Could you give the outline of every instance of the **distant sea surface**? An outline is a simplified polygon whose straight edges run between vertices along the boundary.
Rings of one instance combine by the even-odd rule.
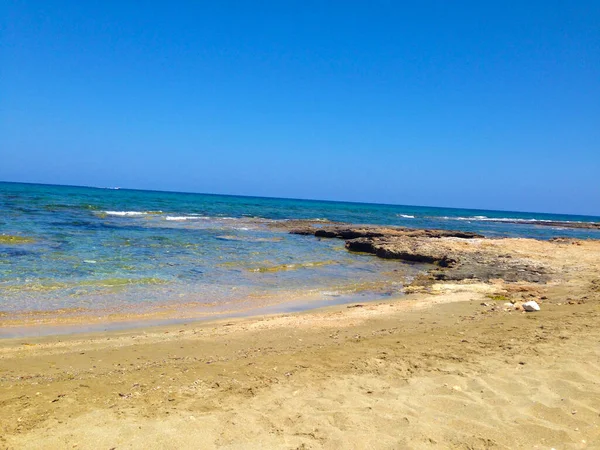
[[[424,267],[345,252],[343,241],[293,235],[269,226],[277,221],[300,219],[475,231],[490,236],[508,236],[546,239],[557,236],[600,239],[600,231],[540,226],[540,221],[600,222],[599,217],[530,213],[266,198],[8,183],[0,183],[0,315],[6,317],[37,313],[78,314],[85,311],[140,312],[169,308],[190,307],[207,314],[246,310],[278,302],[308,299],[326,304],[361,299],[373,299],[401,293],[403,284]]]

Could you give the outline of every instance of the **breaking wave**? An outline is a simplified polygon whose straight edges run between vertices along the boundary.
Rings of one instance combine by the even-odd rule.
[[[149,214],[148,212],[134,211],[104,211],[104,213],[111,216],[128,217],[136,217],[143,216]]]
[[[587,223],[589,222],[573,221],[558,220],[538,219],[511,218],[497,217],[499,218],[483,216],[457,217],[444,216],[440,218],[442,219],[449,220],[466,221],[497,222],[504,223]]]

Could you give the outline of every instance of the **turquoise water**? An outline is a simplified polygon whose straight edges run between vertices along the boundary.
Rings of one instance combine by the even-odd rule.
[[[332,202],[108,189],[8,183],[0,183],[0,311],[8,315],[28,311],[48,311],[70,308],[115,311],[148,310],[189,304],[213,313],[267,304],[275,299],[293,300],[308,293],[315,300],[364,297],[376,298],[401,292],[403,283],[423,267],[345,252],[342,241],[292,235],[269,227],[272,222],[291,219],[319,219],[345,222],[470,230],[493,236],[521,236],[545,239],[555,236],[600,238],[600,232],[535,225],[540,220],[599,222],[597,217]],[[522,224],[505,223],[505,219],[522,220]]]

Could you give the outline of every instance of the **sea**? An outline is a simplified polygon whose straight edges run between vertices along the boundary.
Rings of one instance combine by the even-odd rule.
[[[345,250],[343,241],[290,234],[276,225],[289,220],[306,219],[324,223],[331,221],[353,224],[369,224],[473,231],[492,237],[508,236],[547,239],[555,237],[600,238],[600,231],[596,230],[540,225],[544,222],[600,222],[600,217],[463,209],[255,197],[0,182],[0,326],[6,328],[26,319],[31,323],[46,323],[50,318],[79,317],[97,317],[104,326],[123,317],[151,318],[156,322],[242,315],[263,312],[293,311],[340,303],[375,300],[402,294],[404,285],[426,267],[422,265],[390,261]],[[5,329],[0,336],[11,335]]]

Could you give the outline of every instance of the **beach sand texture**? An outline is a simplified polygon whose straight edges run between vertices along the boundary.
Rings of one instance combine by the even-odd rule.
[[[544,264],[553,274],[549,283],[461,282],[437,282],[402,299],[330,308],[302,313],[96,334],[5,340],[0,343],[0,445],[6,449],[53,448],[104,449],[150,448],[351,448],[520,448],[561,449],[600,448],[600,241],[545,242],[522,239],[504,239],[485,243]],[[507,301],[525,301],[533,298],[541,304],[541,312],[526,313],[504,306]]]

